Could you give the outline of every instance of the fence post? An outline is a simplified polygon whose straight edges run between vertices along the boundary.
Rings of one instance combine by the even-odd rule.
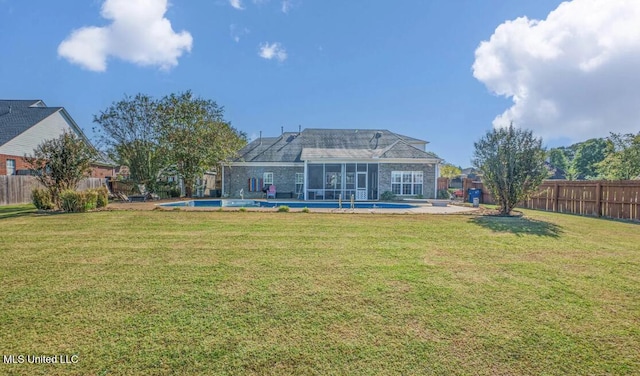
[[[558,212],[559,210],[559,202],[558,204],[559,196],[559,185],[557,182],[554,187],[553,206],[553,210],[554,212]]]
[[[601,217],[602,215],[602,202],[601,198],[602,188],[601,183],[599,180],[596,184],[596,194],[595,192],[596,198],[596,205],[597,217]]]

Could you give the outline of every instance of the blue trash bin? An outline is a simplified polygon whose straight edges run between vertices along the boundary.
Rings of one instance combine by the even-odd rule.
[[[479,203],[481,202],[482,194],[482,190],[480,189],[475,189],[471,188],[469,189],[468,190],[469,202],[472,203],[474,203],[474,198],[477,198]]]

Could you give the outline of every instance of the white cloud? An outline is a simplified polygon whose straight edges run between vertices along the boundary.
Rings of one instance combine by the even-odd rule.
[[[250,31],[248,28],[239,26],[231,23],[230,28],[230,33],[231,37],[236,43],[240,42],[241,38],[246,35],[250,33]]]
[[[260,46],[259,56],[263,58],[268,60],[275,59],[279,61],[279,62],[283,62],[287,57],[287,53],[284,47],[280,43],[276,42],[271,44],[269,43],[265,43]]]
[[[239,10],[243,10],[245,9],[242,4],[242,0],[229,0],[229,4],[234,8]]]
[[[574,141],[606,135],[610,132],[640,132],[640,77],[638,70],[640,61],[640,0],[576,0],[562,3],[543,20],[530,20],[525,17],[506,22],[497,27],[489,41],[482,42],[475,52],[476,59],[473,65],[474,77],[485,84],[490,91],[513,100],[513,106],[494,119],[494,126],[504,126],[513,121],[515,125],[532,129],[536,135],[552,139],[565,137]]]
[[[281,6],[281,11],[284,13],[288,13],[292,6],[292,1],[290,0],[283,0]]]
[[[183,31],[179,33],[174,32],[168,19],[163,16],[167,10],[167,0],[106,0],[102,6],[101,13],[102,17],[112,21],[110,25],[103,27],[84,27],[73,31],[58,47],[58,55],[89,70],[96,71],[105,71],[107,67],[107,58],[111,56],[143,66],[156,66],[162,69],[168,69],[178,65],[178,58],[185,52],[190,52],[192,45],[192,38],[189,32]]]

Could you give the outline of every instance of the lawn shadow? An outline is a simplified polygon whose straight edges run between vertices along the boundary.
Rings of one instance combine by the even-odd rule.
[[[469,221],[494,232],[502,232],[514,234],[518,236],[529,235],[552,237],[556,238],[560,236],[563,231],[561,227],[552,223],[536,220],[526,218],[522,216],[508,216],[486,215],[473,218]]]
[[[36,213],[36,209],[32,207],[16,206],[8,206],[4,207],[0,206],[0,220],[13,218],[31,215]]]

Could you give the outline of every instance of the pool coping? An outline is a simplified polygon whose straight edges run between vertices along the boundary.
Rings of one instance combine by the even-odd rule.
[[[433,206],[429,203],[422,203],[412,202],[411,204],[416,206],[415,208],[389,209],[369,208],[371,209],[329,208],[309,208],[310,213],[343,213],[366,214],[457,214],[472,213],[480,209],[476,208],[451,204],[447,206]],[[195,199],[173,199],[139,202],[110,202],[107,209],[116,210],[151,210],[174,211],[172,210],[211,212],[212,211],[225,211],[236,212],[240,211],[240,207],[188,207],[190,206],[163,207],[158,205],[183,201],[191,201]],[[254,207],[246,207],[244,211],[277,212],[278,208]],[[290,208],[290,212],[301,212],[305,208]],[[289,200],[268,200],[271,202],[292,202]],[[400,201],[399,203],[408,203]]]

